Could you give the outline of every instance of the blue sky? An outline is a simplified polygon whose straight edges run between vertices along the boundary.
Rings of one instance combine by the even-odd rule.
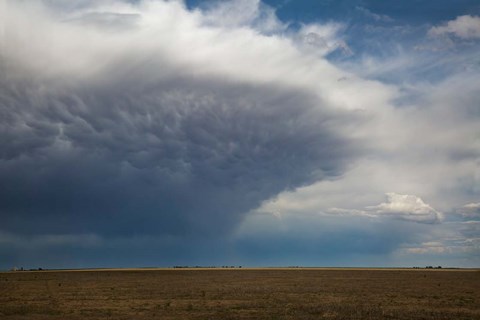
[[[316,21],[320,19],[327,20],[333,19],[338,20],[359,18],[358,7],[367,9],[374,14],[387,16],[406,24],[414,24],[437,23],[454,18],[460,15],[478,13],[479,5],[477,1],[471,0],[461,0],[457,1],[447,0],[443,0],[433,2],[429,1],[416,0],[398,1],[359,0],[355,1],[350,0],[336,1],[318,1],[300,0],[294,1],[271,0],[263,2],[278,9],[278,16],[283,20],[296,20],[308,22]]]
[[[480,4],[476,1],[282,1],[278,0],[186,1],[61,0],[9,1],[0,1],[0,152],[0,269],[22,266],[28,268],[130,267],[188,265],[303,266],[434,266],[478,267],[480,262],[480,88]]]

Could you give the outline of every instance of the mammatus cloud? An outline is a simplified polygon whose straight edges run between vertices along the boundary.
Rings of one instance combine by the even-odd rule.
[[[0,76],[1,140],[2,146],[0,168],[2,230],[15,233],[127,235],[152,234],[219,236],[232,230],[246,213],[280,192],[340,175],[361,150],[360,140],[347,135],[350,125],[361,119],[344,110],[336,97],[329,97],[328,83],[334,83],[341,72],[324,60],[304,61],[306,55],[296,49],[292,41],[278,37],[267,37],[255,31],[254,26],[273,17],[261,17],[260,2],[232,2],[232,14],[243,14],[237,7],[245,5],[254,11],[234,25],[213,24],[210,14],[216,16],[223,7],[203,11],[190,11],[179,1],[143,1],[134,5],[123,2],[106,1],[77,11],[69,11],[21,2],[10,3],[6,24],[7,42],[1,61],[3,71]],[[320,80],[309,86],[299,85],[310,77]],[[310,70],[326,71],[317,75]]]
[[[253,263],[289,264],[292,259],[317,264],[383,263],[398,249],[447,246],[445,254],[462,252],[465,266],[473,263],[468,255],[475,250],[479,231],[475,221],[454,221],[449,213],[466,203],[477,203],[479,191],[478,95],[480,80],[477,69],[464,71],[463,63],[477,57],[475,52],[448,52],[445,59],[432,58],[431,51],[413,54],[399,41],[378,37],[374,55],[350,49],[353,39],[344,34],[352,30],[347,20],[299,24],[297,30],[278,20],[273,9],[257,0],[218,1],[189,11],[182,1],[45,0],[41,1],[10,1],[2,29],[0,69],[0,255],[10,261],[57,261],[65,256],[65,267],[71,261],[121,261],[130,266],[128,251],[150,266],[157,255],[166,265],[202,263],[234,257]],[[373,23],[387,24],[388,17],[360,10]],[[428,79],[428,70],[437,70],[443,78]],[[347,62],[339,68],[332,63],[339,55]],[[384,201],[381,196],[388,190],[395,190]],[[369,41],[351,48],[371,47]],[[476,42],[462,40],[471,50]],[[39,245],[26,250],[31,241]],[[395,41],[395,51],[387,47]]]
[[[449,21],[444,25],[432,27],[428,32],[428,35],[434,37],[446,35],[451,35],[459,38],[464,40],[475,39],[480,39],[480,16],[463,15],[456,18],[456,19]]]

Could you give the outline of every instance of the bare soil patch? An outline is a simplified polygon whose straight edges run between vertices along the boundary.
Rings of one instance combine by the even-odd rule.
[[[480,319],[480,271],[436,270],[302,269],[237,269],[225,270],[160,269],[156,270],[125,270],[16,272],[0,273],[0,319],[218,319],[450,319]]]

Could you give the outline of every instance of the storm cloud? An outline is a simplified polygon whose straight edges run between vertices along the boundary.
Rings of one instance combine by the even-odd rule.
[[[315,93],[273,80],[260,83],[255,79],[236,79],[227,73],[207,74],[198,69],[211,67],[196,61],[195,50],[203,50],[204,43],[193,44],[184,57],[178,58],[169,51],[185,44],[178,39],[184,30],[163,30],[164,23],[151,22],[145,17],[128,30],[123,29],[142,14],[89,13],[81,19],[50,19],[38,14],[33,18],[24,16],[30,7],[10,8],[13,13],[6,27],[9,46],[3,55],[0,92],[2,150],[0,165],[2,229],[16,233],[67,233],[119,235],[143,234],[204,235],[226,233],[241,221],[243,215],[279,192],[340,175],[359,151],[358,147],[338,129],[355,118],[334,108]],[[195,23],[193,15],[176,2],[154,2],[152,10],[175,12],[184,23]],[[233,55],[231,64],[256,62]],[[156,38],[144,38],[147,28],[155,29]],[[120,29],[114,28],[124,16],[127,20]],[[21,34],[14,33],[19,26],[24,30]],[[220,32],[214,28],[207,32]]]
[[[250,0],[209,1],[179,0],[36,0],[0,1],[0,257],[0,269],[14,266],[51,267],[137,266],[201,264],[391,266],[430,265],[478,266],[479,249],[478,208],[480,193],[479,84],[477,21],[479,12],[471,6],[442,2],[418,6],[411,1],[393,6],[354,0],[313,4],[304,1]]]

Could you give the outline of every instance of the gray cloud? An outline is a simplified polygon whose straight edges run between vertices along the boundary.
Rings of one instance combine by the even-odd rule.
[[[249,216],[238,233],[236,244],[239,252],[246,261],[260,261],[267,265],[287,265],[293,262],[302,265],[310,265],[337,266],[346,265],[369,266],[381,265],[385,266],[392,265],[390,254],[396,251],[400,243],[420,240],[419,235],[427,232],[434,225],[428,224],[412,224],[406,221],[398,221],[386,219],[367,220],[364,216],[353,215],[343,216],[326,216],[319,214],[304,214],[300,213],[275,216],[276,215],[256,213]]]
[[[457,208],[454,213],[464,219],[469,220],[473,220],[480,219],[480,203],[469,203],[459,208]]]
[[[1,176],[6,190],[2,194],[2,211],[6,216],[3,226],[25,231],[29,220],[33,229],[47,216],[60,221],[67,216],[66,224],[47,222],[54,231],[69,227],[101,230],[111,224],[113,229],[133,227],[167,231],[185,227],[215,230],[215,224],[230,224],[239,218],[238,214],[250,210],[264,200],[281,191],[340,174],[345,164],[354,153],[346,140],[334,132],[328,123],[341,121],[338,116],[324,112],[313,111],[315,101],[303,93],[281,89],[237,84],[223,84],[208,78],[200,83],[191,83],[186,79],[171,79],[177,84],[161,83],[139,93],[117,88],[113,82],[111,87],[71,89],[64,95],[40,95],[31,88],[23,88],[20,97],[10,99],[7,109],[8,118],[2,127],[2,155]]]
[[[62,57],[68,63],[41,68],[21,63],[31,58],[48,60],[64,51],[45,54],[37,43],[25,43],[33,48],[31,54],[13,46],[2,61],[5,72],[1,73],[0,106],[3,116],[0,121],[1,140],[0,179],[1,183],[0,210],[2,217],[2,229],[12,233],[130,235],[136,234],[217,235],[226,233],[241,221],[243,214],[255,208],[263,201],[283,191],[339,175],[360,150],[338,129],[356,119],[343,112],[332,110],[327,103],[309,91],[274,82],[260,84],[253,81],[229,78],[219,75],[197,74],[159,46],[145,52],[140,48],[118,46],[106,51],[88,48],[78,56],[85,65],[70,67],[77,61],[69,57]],[[117,42],[116,35],[71,29],[81,38],[72,40],[59,37],[66,47],[77,46],[76,42],[101,36],[101,43]],[[39,28],[39,34],[59,27],[60,33],[69,28],[69,20],[45,28]],[[103,64],[96,59],[97,55],[102,55]],[[13,55],[20,50],[25,57]]]
[[[388,42],[392,30],[425,36],[426,27],[383,29],[374,34],[380,50],[372,50],[369,40],[356,47],[349,26],[336,22],[300,25],[297,31],[277,19],[273,9],[256,0],[227,2],[188,11],[182,1],[42,0],[36,1],[11,1],[0,29],[0,204],[0,255],[10,262],[34,261],[51,266],[71,266],[152,264],[161,256],[161,265],[247,261],[288,265],[292,259],[301,263],[336,263],[345,265],[392,263],[416,261],[419,253],[453,254],[450,258],[465,266],[476,262],[468,255],[478,249],[478,227],[467,218],[464,204],[478,202],[478,69],[464,70],[465,61],[474,66],[476,42],[468,41],[444,56],[407,48],[404,36]],[[341,69],[332,64],[343,50],[346,61]],[[361,53],[348,58],[350,45]],[[385,202],[381,195],[394,189]],[[429,41],[443,41],[444,37],[432,37]],[[372,79],[387,79],[389,84]]]

